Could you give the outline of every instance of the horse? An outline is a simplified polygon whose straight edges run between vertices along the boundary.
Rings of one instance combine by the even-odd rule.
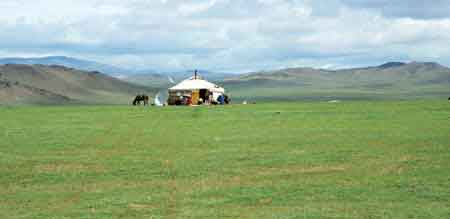
[[[144,102],[144,106],[147,106],[149,101],[149,97],[147,95],[143,94],[141,95],[137,95],[134,99],[132,103],[134,106],[139,105],[141,105],[141,102]]]

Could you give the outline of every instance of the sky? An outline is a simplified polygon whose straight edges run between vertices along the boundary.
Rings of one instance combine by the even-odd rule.
[[[376,65],[391,61],[435,61],[450,67],[450,0],[254,0],[73,0],[0,0],[0,57],[38,57],[56,55],[71,56],[134,69],[179,70],[195,68],[226,72],[243,72],[294,67],[311,67],[332,69]]]

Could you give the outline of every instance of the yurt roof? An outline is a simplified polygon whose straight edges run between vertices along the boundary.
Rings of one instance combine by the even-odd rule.
[[[189,90],[206,89],[215,92],[225,93],[224,88],[223,88],[217,85],[202,79],[198,79],[190,78],[181,82],[175,86],[168,89],[171,90]]]

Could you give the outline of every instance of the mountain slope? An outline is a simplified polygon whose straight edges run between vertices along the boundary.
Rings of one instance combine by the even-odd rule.
[[[50,57],[32,58],[6,58],[0,59],[0,64],[17,64],[34,65],[38,64],[45,65],[57,65],[88,71],[97,71],[108,74],[123,74],[128,72],[131,70],[128,70],[113,66],[92,61],[85,60],[62,56],[48,56]]]
[[[0,89],[0,102],[8,103],[15,102],[19,104],[36,103],[65,103],[70,102],[74,103],[101,104],[128,104],[134,96],[139,93],[154,93],[148,88],[128,83],[98,72],[90,72],[82,71],[60,66],[30,65],[9,65],[0,65],[0,79],[3,85]]]
[[[393,62],[373,67],[336,70],[330,70],[307,68],[294,68],[263,72],[258,72],[246,74],[224,80],[224,85],[233,95],[239,99],[329,99],[334,98],[369,99],[374,98],[378,99],[395,98],[409,98],[438,97],[450,95],[450,69],[437,63],[423,62],[414,62],[408,63]]]
[[[135,69],[131,67],[118,67],[114,66],[87,60],[63,56],[47,56],[49,57],[33,58],[0,58],[0,65],[11,64],[36,65],[57,65],[87,71],[96,71],[111,75],[124,80],[146,86],[157,87],[166,87],[172,84],[168,77],[177,82],[178,82],[192,76],[194,74],[194,70],[179,71],[173,71],[169,72],[165,71],[159,72],[149,69]],[[206,71],[207,70],[200,70],[201,75],[209,80],[222,80],[233,75],[232,74]]]
[[[72,102],[68,97],[54,93],[45,89],[41,89],[26,85],[23,85],[18,82],[10,83],[12,82],[4,81],[0,80],[0,105],[3,104],[11,105],[14,104],[68,104]]]

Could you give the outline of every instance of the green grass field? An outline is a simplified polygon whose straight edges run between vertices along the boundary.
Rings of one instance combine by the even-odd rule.
[[[450,104],[445,101],[405,101],[321,103],[278,103],[216,107],[176,107],[156,108],[104,106],[27,107],[0,107],[0,218],[284,218],[450,218]]]

